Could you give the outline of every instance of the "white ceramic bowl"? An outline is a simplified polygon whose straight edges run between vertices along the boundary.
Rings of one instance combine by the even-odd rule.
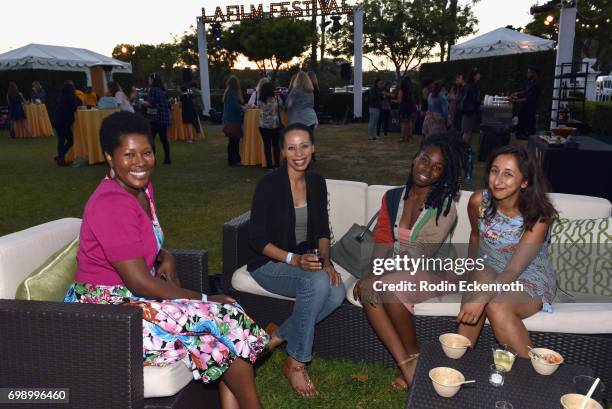
[[[553,374],[564,361],[563,357],[558,353],[550,349],[544,348],[534,348],[530,350],[529,355],[533,367],[536,372],[542,375],[549,375]],[[536,354],[542,357],[546,357],[552,354],[559,358],[559,362],[555,363],[550,363],[546,360],[537,357]]]
[[[572,393],[570,394],[566,394],[561,397],[560,401],[564,409],[579,409],[582,402],[586,395]],[[586,409],[604,409],[598,402],[592,399],[589,399],[585,408]]]
[[[458,359],[462,357],[465,353],[467,349],[471,344],[468,338],[462,335],[453,333],[447,333],[440,335],[439,340],[442,346],[442,348],[447,357],[454,359]]]
[[[453,397],[458,392],[461,387],[460,383],[466,380],[462,373],[452,368],[446,367],[438,367],[430,370],[429,376],[432,381],[435,390],[440,396],[448,398]]]

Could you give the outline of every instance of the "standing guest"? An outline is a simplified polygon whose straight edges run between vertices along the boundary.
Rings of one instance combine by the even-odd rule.
[[[293,86],[288,96],[286,103],[288,114],[288,124],[301,123],[309,127],[313,133],[318,123],[317,115],[314,109],[314,87],[306,72],[299,70],[292,84]]]
[[[9,111],[9,117],[11,129],[10,130],[10,134],[13,139],[16,135],[16,128],[19,126],[23,126],[26,130],[28,136],[32,136],[23,106],[26,101],[22,94],[20,92],[15,82],[9,82],[6,99]]]
[[[96,106],[98,102],[98,95],[94,92],[92,87],[88,86],[86,90],[85,97],[85,105],[90,108]],[[114,93],[111,93],[110,96],[114,96]]]
[[[256,388],[252,366],[269,341],[269,337],[242,309],[232,298],[224,295],[210,296],[181,287],[175,259],[163,246],[164,236],[157,214],[151,177],[156,160],[152,148],[153,139],[148,121],[143,117],[127,112],[117,112],[105,119],[100,129],[100,143],[110,170],[109,175],[102,180],[86,204],[81,227],[75,281],[68,289],[64,301],[75,303],[93,303],[134,306],[143,309],[142,329],[144,365],[165,366],[184,361],[196,381],[208,383],[220,378],[219,390],[222,409],[262,408]]]
[[[541,310],[552,312],[552,302],[556,292],[556,276],[547,249],[550,238],[550,227],[558,215],[547,194],[546,183],[540,167],[533,156],[522,146],[510,145],[498,149],[489,158],[486,165],[485,188],[472,194],[468,204],[468,214],[472,229],[469,242],[470,258],[484,260],[484,271],[473,272],[480,283],[499,284],[522,283],[522,290],[504,292],[500,290],[475,294],[465,293],[457,319],[459,323],[458,332],[468,338],[474,347],[487,318],[498,341],[507,345],[521,357],[527,358],[532,342],[523,321]]]
[[[291,91],[293,89],[293,85],[295,80],[297,76],[297,72],[290,77],[289,85],[288,83],[287,98],[288,96],[288,95]]]
[[[229,166],[236,166],[240,165],[241,159],[239,150],[240,140],[242,136],[242,116],[244,100],[242,95],[240,83],[237,77],[232,75],[228,78],[225,91],[222,99],[224,104],[222,121],[223,125],[223,132],[228,139],[227,156]]]
[[[42,87],[39,81],[34,81],[32,84],[32,92],[31,97],[30,99],[32,103],[36,103],[45,104],[46,102],[46,92]]]
[[[149,77],[149,84],[148,99],[144,104],[147,109],[147,114],[150,119],[153,138],[158,134],[162,143],[164,151],[164,164],[171,164],[170,151],[170,145],[167,136],[167,129],[170,122],[170,114],[166,90],[160,75],[156,73],[152,73]],[[155,143],[152,148],[155,150]]]
[[[376,134],[376,130],[377,124],[379,120],[381,108],[381,104],[383,97],[383,85],[382,80],[377,78],[374,82],[373,87],[369,90],[368,95],[368,108],[369,112],[368,131],[368,140],[373,141],[377,140]]]
[[[118,107],[121,111],[134,112],[134,110],[128,98],[118,83],[114,81],[110,81],[107,85],[109,91],[109,95],[114,97],[118,105]]]
[[[530,67],[527,71],[527,81],[524,89],[522,92],[512,93],[511,98],[512,102],[521,104],[518,116],[517,137],[520,139],[527,139],[529,135],[535,134],[536,130],[536,119],[537,105],[541,92],[541,87],[538,80],[540,72],[538,68],[534,67]]]
[[[199,89],[198,85],[194,80],[189,86],[190,92],[192,93],[193,97],[194,104],[194,108],[198,117],[198,118],[203,115],[204,111],[204,109],[201,90]]]
[[[308,71],[307,74],[313,85],[314,105],[313,109],[314,107],[315,112],[319,112],[320,106],[320,89],[317,76],[315,72],[311,71]]]
[[[58,140],[57,149],[57,154],[56,159],[58,166],[65,166],[65,156],[68,151],[73,145],[73,137],[72,128],[75,118],[75,112],[77,107],[81,105],[81,101],[75,96],[75,87],[73,81],[66,81],[62,88],[56,110],[54,121],[54,125],[57,135]]]
[[[83,90],[83,86],[79,83],[75,84],[75,94],[78,99],[79,99],[81,107],[87,105],[87,99],[85,94]],[[95,103],[91,106],[95,106],[96,104]]]
[[[458,133],[461,129],[461,113],[458,107],[459,102],[463,96],[463,90],[465,83],[463,78],[463,74],[458,74],[456,77],[448,95],[449,107],[449,115],[447,124],[448,128]]]
[[[416,108],[413,97],[411,80],[408,75],[404,75],[401,80],[397,99],[396,101],[399,105],[400,135],[399,142],[410,142],[412,137],[413,118],[416,111]]]
[[[472,133],[478,131],[480,126],[481,114],[480,106],[481,104],[479,83],[481,76],[480,72],[477,68],[473,68],[467,76],[467,80],[462,99],[460,100],[459,107],[462,117],[461,131],[464,139],[468,144],[469,151],[468,154],[468,166],[466,176],[466,181],[471,181],[472,177],[473,159],[473,152],[471,148],[471,137]]]
[[[255,89],[251,94],[247,103],[248,108],[249,107],[257,107],[259,102],[259,98],[261,90],[262,85],[270,81],[268,77],[262,77],[259,81]]]
[[[479,69],[474,67],[468,74],[463,96],[460,102],[459,108],[462,114],[462,129],[463,138],[469,145],[472,133],[478,130],[480,123],[480,106],[481,104],[479,83],[481,76]]]
[[[282,127],[280,113],[284,105],[282,99],[275,94],[275,85],[271,82],[266,82],[261,86],[258,108],[260,109],[259,128],[264,144],[264,152],[268,169],[276,168],[280,166],[280,134]]]
[[[448,101],[442,90],[442,81],[435,81],[432,85],[430,94],[427,99],[428,110],[423,125],[423,136],[426,137],[436,134],[441,134],[446,133],[446,125],[448,117]]]
[[[201,131],[200,124],[195,107],[193,99],[193,95],[190,91],[186,86],[182,86],[181,89],[180,101],[181,105],[181,115],[183,124],[193,126],[196,132],[196,137],[198,140],[201,136]],[[191,137],[187,141],[188,143],[192,143],[193,139]]]
[[[383,97],[381,101],[380,114],[379,119],[376,126],[376,134],[378,138],[380,136],[381,126],[383,131],[384,136],[387,136],[390,118],[391,110],[391,100],[394,95],[390,92],[391,84],[389,81],[385,81],[383,85],[382,92]]]
[[[288,355],[283,368],[283,373],[297,393],[305,398],[319,394],[306,369],[306,364],[312,360],[312,347],[316,324],[333,312],[345,299],[345,290],[339,274],[329,259],[330,236],[327,206],[327,191],[325,179],[319,175],[308,170],[314,150],[314,138],[310,127],[295,122],[284,129],[281,138],[282,149],[287,162],[280,168],[265,175],[258,183],[252,200],[249,242],[255,254],[246,267],[256,282],[268,291],[295,299],[292,315],[272,334],[269,350],[287,341],[286,351]],[[318,249],[319,254],[306,254],[308,250]]]
[[[422,129],[425,117],[428,110],[428,103],[427,99],[431,90],[432,79],[425,79],[422,81],[422,85],[420,99],[420,108],[415,124],[415,134],[422,134]]]

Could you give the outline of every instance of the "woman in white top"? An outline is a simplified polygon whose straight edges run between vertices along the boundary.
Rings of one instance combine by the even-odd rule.
[[[107,85],[110,95],[114,97],[117,101],[118,107],[121,111],[126,111],[134,113],[134,109],[131,104],[129,99],[123,91],[119,84],[114,81],[110,81]]]

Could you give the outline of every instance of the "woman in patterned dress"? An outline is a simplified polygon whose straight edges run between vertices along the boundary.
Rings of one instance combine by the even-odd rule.
[[[252,364],[268,343],[269,337],[241,308],[232,298],[222,295],[208,297],[204,294],[181,288],[173,255],[162,249],[163,235],[157,216],[150,177],[155,163],[150,126],[146,119],[130,112],[118,112],[105,119],[100,130],[100,142],[111,171],[91,196],[85,208],[80,233],[80,247],[77,255],[78,267],[74,284],[68,289],[65,302],[135,305],[143,309],[143,359],[145,365],[165,366],[181,360],[186,362],[195,379],[206,383],[220,379],[220,395],[223,408],[262,408],[256,389]]]
[[[484,260],[485,270],[476,273],[475,280],[496,285],[496,291],[465,294],[458,317],[460,334],[466,335],[474,346],[487,317],[498,341],[507,345],[521,357],[527,357],[531,341],[523,320],[535,314],[540,310],[552,311],[551,303],[556,291],[556,280],[551,261],[547,253],[550,225],[559,216],[546,194],[546,182],[538,165],[524,147],[510,145],[499,149],[490,156],[486,168],[486,188],[472,194],[468,206],[468,213],[472,228],[470,239],[470,256],[477,256]],[[522,284],[522,288],[510,289],[504,292],[499,285],[511,283]]]

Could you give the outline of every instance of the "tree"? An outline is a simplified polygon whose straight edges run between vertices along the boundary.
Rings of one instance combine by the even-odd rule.
[[[408,69],[417,67],[424,59],[429,58],[436,45],[440,47],[440,57],[443,59],[449,46],[454,43],[456,38],[474,33],[477,21],[471,9],[477,0],[468,0],[459,5],[457,0],[365,0],[363,4],[364,8],[364,58],[369,59],[376,70],[383,70],[383,60],[377,65],[371,55],[392,62],[398,81]],[[353,37],[353,19],[350,15],[348,21],[337,34],[331,36],[328,53],[335,57],[352,57],[354,44]],[[452,12],[454,6],[457,13]]]
[[[463,5],[459,3],[459,0],[433,0],[430,5],[429,18],[432,25],[432,30],[431,35],[435,38],[440,50],[440,61],[443,62],[450,57],[450,47],[455,44],[457,39],[475,33],[478,21],[472,10],[473,6],[480,0],[468,0]]]
[[[120,44],[114,47],[112,54],[113,58],[132,63],[132,71],[135,82],[142,86],[146,84],[148,76],[155,71],[168,81],[173,77],[173,70],[178,60],[178,49],[174,44],[166,43],[156,45],[146,44],[141,44],[136,46],[129,44]]]
[[[279,69],[282,65],[303,54],[311,43],[312,35],[309,21],[289,19],[269,19],[264,21],[258,20],[246,20],[233,27],[234,33],[229,35],[227,42],[224,42],[224,47],[231,52],[241,53],[257,65],[261,72],[267,72],[268,66],[272,72],[272,80],[276,78]]]
[[[220,88],[223,88],[223,80],[230,74],[231,69],[237,58],[238,53],[227,49],[224,45],[225,42],[230,41],[233,35],[231,28],[222,31],[220,42],[216,41],[207,29],[206,36],[210,82]],[[174,43],[177,47],[178,51],[179,63],[184,66],[199,66],[199,52],[197,35],[194,26],[190,26],[181,36],[174,36]]]
[[[610,38],[612,38],[612,2],[608,0],[580,0],[578,4],[578,12],[576,26],[576,34],[574,42],[574,59],[579,61],[586,57],[598,59],[596,67],[599,71],[606,73],[612,71],[612,48],[610,44]],[[557,40],[558,32],[559,8],[549,12],[535,14],[532,21],[524,28],[527,33],[551,39]],[[553,15],[553,21],[545,24],[546,18]]]

